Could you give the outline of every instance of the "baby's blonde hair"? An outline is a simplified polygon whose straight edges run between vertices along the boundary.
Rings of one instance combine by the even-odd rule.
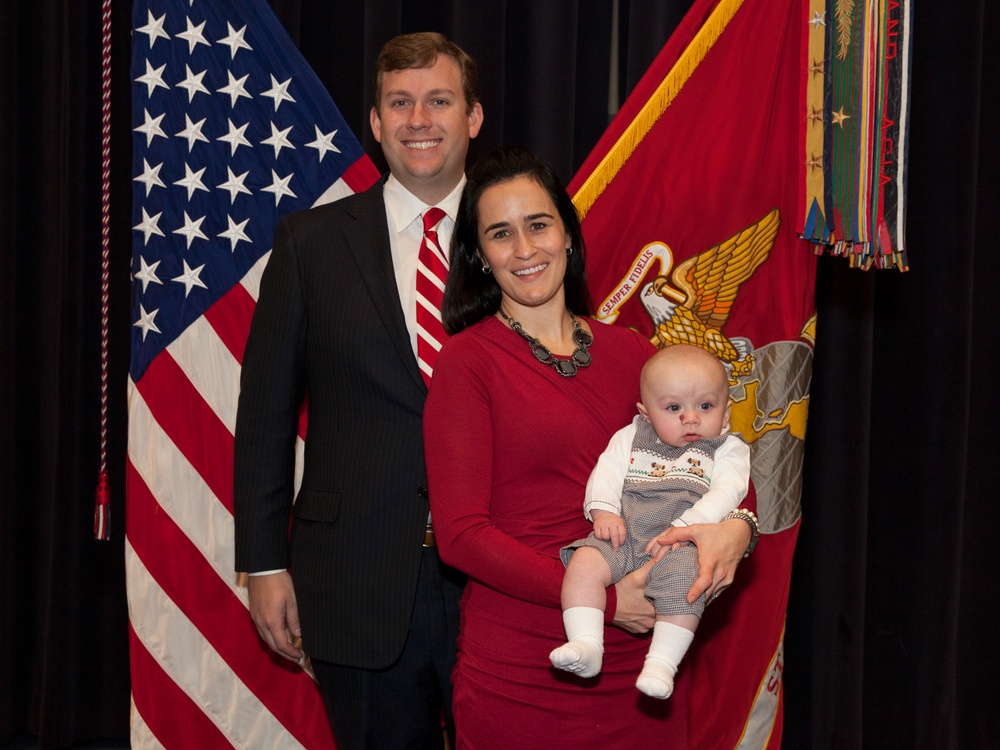
[[[687,344],[674,344],[657,351],[643,366],[640,377],[640,391],[644,399],[648,388],[654,383],[659,372],[663,368],[678,364],[700,364],[718,372],[720,393],[724,389],[728,397],[728,377],[724,366],[718,358],[703,348]]]

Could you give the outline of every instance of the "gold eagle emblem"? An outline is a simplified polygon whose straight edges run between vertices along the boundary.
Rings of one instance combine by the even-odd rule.
[[[680,343],[692,344],[706,349],[731,366],[734,376],[748,374],[752,369],[752,346],[747,339],[728,339],[721,330],[728,319],[741,286],[770,255],[780,224],[779,209],[774,209],[757,222],[717,245],[679,264],[668,279],[666,275],[659,275],[643,288],[640,298],[653,323],[656,342],[659,347]]]

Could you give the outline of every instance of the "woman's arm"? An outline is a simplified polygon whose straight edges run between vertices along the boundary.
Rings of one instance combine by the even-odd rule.
[[[659,537],[666,546],[678,542],[693,542],[698,549],[699,575],[687,595],[687,602],[692,603],[705,593],[710,600],[734,581],[736,569],[746,553],[751,539],[751,528],[745,520],[732,519],[716,524],[698,524],[690,526],[671,527]],[[740,507],[756,508],[755,492],[751,483],[749,493]]]
[[[488,355],[480,350],[477,342],[452,340],[443,348],[437,359],[432,384],[424,410],[424,437],[432,516],[439,551],[444,561],[475,579],[509,596],[546,606],[558,607],[564,568],[559,560],[536,551],[494,526],[490,510],[493,475],[494,447],[493,432],[500,427],[494,420],[491,394],[495,388],[504,388],[504,382],[492,383]]]

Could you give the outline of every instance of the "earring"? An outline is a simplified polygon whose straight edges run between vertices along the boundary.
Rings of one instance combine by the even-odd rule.
[[[482,267],[482,272],[487,275],[489,275],[490,274],[492,269],[488,266],[484,264]]]
[[[567,247],[567,256],[571,256],[573,254],[574,250],[572,246],[571,245],[568,249]]]

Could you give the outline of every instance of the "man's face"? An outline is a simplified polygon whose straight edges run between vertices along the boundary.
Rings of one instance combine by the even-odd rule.
[[[381,145],[392,174],[412,193],[429,204],[437,203],[451,192],[464,174],[466,156],[470,139],[478,134],[482,121],[482,110],[478,102],[468,111],[464,97],[459,66],[451,57],[439,55],[431,67],[405,69],[384,74],[380,101],[370,114],[371,127],[375,138]]]

